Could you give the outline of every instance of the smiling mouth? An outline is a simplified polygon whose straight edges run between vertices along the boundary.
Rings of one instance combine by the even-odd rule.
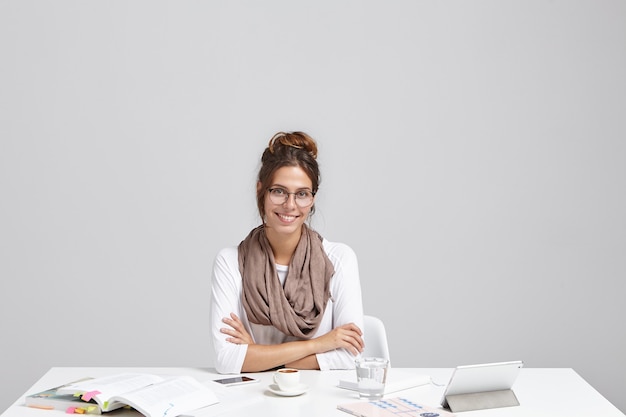
[[[296,220],[298,216],[288,215],[283,214],[279,214],[277,213],[278,218],[284,222],[290,223],[295,221]]]

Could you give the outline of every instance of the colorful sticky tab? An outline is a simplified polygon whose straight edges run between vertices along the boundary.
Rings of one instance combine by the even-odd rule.
[[[88,410],[84,409],[86,408],[76,407],[69,407],[66,411],[67,414],[83,414],[88,413]],[[97,408],[94,406],[89,408],[94,409]]]
[[[101,391],[93,390],[95,391],[86,392],[82,395],[81,399],[84,401],[88,402],[95,396],[101,393],[99,392]]]

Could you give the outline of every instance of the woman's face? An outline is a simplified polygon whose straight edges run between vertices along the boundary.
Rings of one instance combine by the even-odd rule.
[[[270,193],[266,191],[265,196],[265,227],[272,233],[287,235],[300,232],[302,225],[310,213],[312,205],[304,208],[300,207],[296,204],[294,195],[290,194],[285,202],[281,204],[274,203],[270,198]],[[310,192],[312,188],[312,181],[301,167],[293,166],[286,166],[278,169],[275,173],[269,188],[281,188],[290,193],[294,193],[298,191],[306,190]]]

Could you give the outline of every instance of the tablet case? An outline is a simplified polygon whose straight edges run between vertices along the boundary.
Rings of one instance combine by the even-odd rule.
[[[449,408],[452,412],[460,412],[495,408],[515,406],[519,406],[519,402],[512,389],[504,390],[486,392],[481,392],[464,394],[450,395],[446,396],[446,400]]]
[[[442,399],[442,406],[449,409],[453,412],[459,412],[513,406],[518,406],[519,402],[511,388],[523,364],[521,361],[492,363],[457,367],[451,377]]]

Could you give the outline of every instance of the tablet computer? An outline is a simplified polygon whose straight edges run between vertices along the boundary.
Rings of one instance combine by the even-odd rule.
[[[455,368],[441,400],[441,405],[446,408],[450,408],[446,398],[451,395],[468,394],[511,389],[523,365],[523,361],[511,361],[509,362],[503,362],[461,366]]]

